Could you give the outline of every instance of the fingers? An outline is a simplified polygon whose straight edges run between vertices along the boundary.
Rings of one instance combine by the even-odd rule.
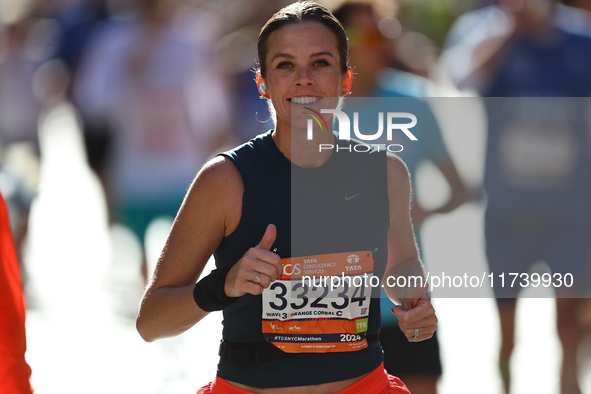
[[[277,232],[275,225],[271,224],[270,223],[267,227],[265,232],[261,240],[257,246],[256,247],[256,248],[265,250],[269,251],[274,243],[276,238]]]
[[[280,257],[276,253],[269,251],[275,241],[277,234],[276,228],[273,224],[269,224],[259,244],[249,249],[230,271],[226,279],[226,293],[230,296],[241,296],[247,293],[258,295],[282,274],[283,268]]]
[[[437,324],[438,320],[433,307],[427,298],[423,298],[418,303],[415,308],[411,309],[405,311],[402,307],[398,306],[392,308],[392,311],[398,319],[400,328],[410,342],[416,342],[428,339],[432,337],[437,328]],[[418,328],[418,332],[414,330]]]
[[[275,281],[279,275],[278,274],[275,264],[271,262],[263,261],[252,258],[252,256],[245,256],[243,259],[243,263],[240,271],[242,279],[250,281],[265,288],[269,286],[271,282]],[[279,257],[276,255],[279,260],[279,264],[281,264]]]
[[[280,257],[276,253],[255,247],[248,250],[246,254],[243,257],[244,262],[251,270],[263,273],[275,279],[282,274],[283,268]]]
[[[276,276],[260,270],[259,272],[266,274],[273,279],[270,280],[273,281],[282,274],[283,270],[281,260],[277,254],[269,251],[276,239],[277,233],[276,225],[269,224],[266,229],[260,243],[249,251],[258,259],[266,262],[274,266],[276,270]]]
[[[248,270],[244,270],[244,272],[238,274],[235,284],[236,288],[240,289],[244,294],[249,293],[249,294],[258,295],[262,293],[264,289],[269,287],[272,282],[271,278],[269,276],[253,271]]]
[[[418,342],[426,340],[432,338],[438,326],[434,325],[425,327],[410,329],[401,329],[403,333],[407,338],[408,342]]]
[[[404,306],[407,311],[416,307],[421,299],[427,297],[428,289],[427,287],[414,287],[412,288],[407,288],[404,294]]]
[[[417,322],[421,320],[432,316],[436,319],[435,315],[435,311],[431,303],[428,298],[424,297],[417,300],[419,301],[411,308],[404,310],[401,306],[397,306],[391,309],[396,317],[400,320],[410,323]]]
[[[233,281],[234,287],[240,291],[241,295],[248,293],[256,295],[261,294],[264,289],[269,287],[271,283],[277,279],[281,272],[281,263],[279,256],[271,252],[261,250],[252,247],[239,261],[233,269],[235,274],[234,278],[227,278]]]
[[[421,329],[429,327],[436,327],[438,320],[434,312],[433,314],[421,319],[417,320],[413,320],[406,316],[399,314],[395,313],[398,318],[399,326],[404,330],[408,330],[412,331],[416,328],[421,328]]]

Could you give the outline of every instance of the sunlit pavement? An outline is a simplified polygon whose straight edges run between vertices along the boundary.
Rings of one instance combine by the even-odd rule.
[[[178,337],[146,344],[135,331],[134,318],[143,289],[138,274],[137,252],[124,229],[108,226],[99,185],[84,163],[79,132],[67,109],[63,108],[45,123],[41,131],[45,158],[40,193],[33,207],[28,250],[26,260],[31,277],[28,289],[31,306],[27,315],[28,346],[27,359],[33,370],[32,382],[38,394],[140,393],[144,394],[195,393],[198,388],[214,377],[217,360],[217,348],[221,334],[221,313],[213,313],[188,332]],[[440,321],[439,329],[445,372],[440,384],[440,394],[499,394],[500,382],[496,374],[496,354],[499,342],[498,321],[493,300],[489,298],[473,299],[436,299],[434,301]],[[525,299],[519,304],[518,317],[517,348],[513,359],[514,393],[558,394],[558,371],[561,355],[553,324],[555,309],[551,299]],[[468,205],[450,215],[434,218],[424,225],[425,258],[432,267],[442,262],[440,257],[459,253],[485,269],[480,232],[473,230],[482,228],[482,206]],[[151,251],[158,250],[166,233],[166,225],[154,233]],[[585,387],[591,387],[589,379],[585,377]]]

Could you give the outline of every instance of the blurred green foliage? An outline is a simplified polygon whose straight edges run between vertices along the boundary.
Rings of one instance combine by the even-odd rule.
[[[398,17],[403,26],[409,29],[423,34],[430,38],[437,47],[441,47],[451,26],[458,16],[470,10],[482,5],[483,1],[479,0],[399,0],[400,7]]]

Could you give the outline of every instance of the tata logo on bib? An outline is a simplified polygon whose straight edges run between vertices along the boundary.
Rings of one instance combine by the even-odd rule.
[[[353,133],[356,138],[363,141],[375,141],[381,138],[384,133],[384,129],[386,129],[386,140],[391,142],[395,131],[400,131],[413,142],[418,140],[414,134],[409,130],[417,125],[417,117],[411,113],[403,112],[386,112],[386,122],[384,122],[384,112],[378,112],[378,131],[372,134],[362,134],[359,128],[359,112],[353,112]],[[307,140],[313,140],[313,133],[314,121],[318,125],[321,131],[328,128],[328,124],[322,114],[332,114],[339,122],[338,140],[351,140],[351,122],[347,114],[337,109],[321,109],[319,112],[307,107],[304,108],[311,112],[303,112],[312,118],[307,120]],[[320,144],[320,152],[324,149],[329,149],[344,150],[360,152],[366,152],[372,149],[369,144],[364,144],[350,145],[346,147],[329,144]],[[403,150],[402,145],[398,144],[372,144],[374,148],[386,150],[393,152],[399,152]]]
[[[350,264],[354,264],[358,263],[360,259],[358,255],[352,254],[347,257],[347,262]]]

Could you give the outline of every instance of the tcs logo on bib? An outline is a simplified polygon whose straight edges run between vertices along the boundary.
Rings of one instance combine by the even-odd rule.
[[[295,275],[299,275],[301,274],[300,263],[297,263],[293,264],[285,264],[283,267],[283,275],[289,275],[287,276]]]

